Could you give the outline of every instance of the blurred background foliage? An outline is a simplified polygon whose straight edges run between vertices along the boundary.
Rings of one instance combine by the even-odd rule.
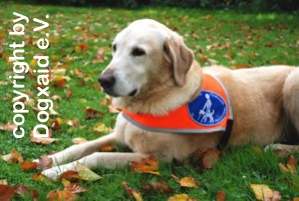
[[[185,1],[179,0],[62,0],[64,1],[58,0],[14,0],[14,2],[22,3],[41,4],[61,5],[68,6],[96,6],[115,7],[119,7],[131,9],[138,8],[145,6],[157,6],[170,7],[191,8],[214,9],[239,9],[243,11],[257,12],[274,11],[299,11],[299,0],[183,0]]]

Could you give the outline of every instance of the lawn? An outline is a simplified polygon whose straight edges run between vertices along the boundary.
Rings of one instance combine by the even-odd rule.
[[[38,69],[38,63],[32,59],[36,55],[45,55],[50,57],[50,67],[56,71],[52,75],[57,78],[49,83],[49,91],[54,104],[54,109],[59,115],[50,115],[49,128],[53,123],[57,126],[52,127],[53,137],[59,140],[46,146],[31,142],[30,135],[35,125],[39,124],[36,114],[38,87],[35,73],[23,74],[26,78],[18,81],[26,87],[20,91],[27,93],[32,101],[26,103],[26,108],[30,111],[24,115],[25,122],[22,126],[25,132],[24,138],[16,139],[10,131],[0,131],[0,156],[5,155],[16,149],[27,161],[38,158],[43,154],[61,150],[73,144],[72,139],[80,137],[90,140],[97,138],[108,132],[109,128],[105,128],[98,131],[94,127],[100,124],[113,128],[117,114],[113,113],[108,109],[109,101],[100,90],[97,81],[97,77],[109,62],[111,58],[111,51],[110,44],[116,34],[130,22],[142,18],[150,18],[158,20],[184,36],[187,45],[194,51],[196,58],[202,66],[214,63],[225,65],[231,68],[249,68],[253,66],[281,64],[299,65],[299,16],[291,13],[272,13],[260,14],[229,11],[186,10],[177,8],[145,8],[138,10],[129,10],[102,8],[83,8],[44,6],[37,6],[2,3],[0,7],[0,95],[1,99],[0,110],[0,126],[12,121],[14,117],[12,100],[16,95],[13,91],[13,79],[8,78],[13,75],[13,63],[7,59],[12,55],[14,49],[7,46],[15,42],[20,44],[23,40],[25,44],[23,56],[32,69]],[[87,191],[80,194],[78,200],[134,200],[120,184],[124,181],[131,187],[139,190],[144,200],[165,200],[177,194],[186,194],[191,198],[199,200],[215,200],[218,193],[222,191],[225,195],[226,200],[256,200],[249,184],[266,184],[272,189],[280,192],[283,200],[292,200],[299,195],[299,172],[298,168],[289,173],[281,171],[278,164],[286,164],[290,157],[280,157],[273,152],[263,152],[263,147],[254,147],[254,144],[241,147],[235,147],[224,150],[220,161],[215,164],[211,170],[198,171],[192,166],[159,163],[160,176],[149,174],[142,174],[132,171],[129,165],[126,169],[108,170],[99,167],[95,172],[103,178],[96,181],[79,181],[80,186],[86,187]],[[6,179],[9,186],[25,184],[31,189],[39,190],[38,200],[46,200],[47,194],[53,190],[64,190],[63,183],[57,182],[33,181],[33,177],[38,171],[28,172],[21,169],[19,163],[12,164],[0,159],[0,180]],[[141,187],[143,183],[158,181],[165,181],[174,191],[169,195],[158,193],[153,190],[147,191]],[[15,23],[23,23],[25,27],[25,35],[19,36],[7,34],[13,29],[13,20],[17,18],[13,12],[29,17],[29,24],[23,20]],[[188,188],[182,187],[170,176],[173,174],[180,178],[188,176],[194,178],[200,182],[200,186],[196,188]],[[36,45],[39,38],[49,38],[50,46],[44,50],[39,49]],[[34,33],[33,29],[42,25],[33,21],[33,17],[48,22],[50,26]],[[95,116],[87,118],[86,107],[99,111]],[[28,196],[15,196],[13,200],[33,200]],[[73,120],[73,125],[68,125],[68,120]],[[58,69],[62,69],[62,75],[58,75]],[[294,153],[295,158],[299,155]]]

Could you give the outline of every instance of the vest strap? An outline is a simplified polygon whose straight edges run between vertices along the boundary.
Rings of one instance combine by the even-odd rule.
[[[228,143],[230,138],[233,125],[233,121],[232,119],[228,119],[227,121],[227,125],[226,129],[223,134],[221,138],[216,147],[217,149],[221,151],[226,147]]]

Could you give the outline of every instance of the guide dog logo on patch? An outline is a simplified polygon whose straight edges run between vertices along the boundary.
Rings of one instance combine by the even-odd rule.
[[[190,115],[193,120],[194,121],[200,125],[207,126],[212,126],[217,124],[221,122],[225,119],[227,112],[227,106],[225,102],[222,97],[215,93],[210,91],[204,90],[203,90],[199,96],[192,102],[188,104],[188,111]]]

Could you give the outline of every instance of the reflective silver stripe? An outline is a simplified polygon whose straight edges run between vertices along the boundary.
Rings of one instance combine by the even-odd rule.
[[[220,131],[224,131],[227,129],[224,127],[220,127],[213,129],[172,129],[154,128],[142,125],[131,118],[124,113],[122,112],[123,117],[131,123],[136,126],[140,128],[148,131],[157,132],[177,133],[184,134],[189,134],[187,133],[194,134],[205,134]]]
[[[218,81],[223,89],[224,89],[228,102],[229,106],[230,116],[230,118],[228,118],[233,120],[233,115],[232,106],[229,94],[224,84],[220,78],[214,75],[207,73],[208,74]]]

